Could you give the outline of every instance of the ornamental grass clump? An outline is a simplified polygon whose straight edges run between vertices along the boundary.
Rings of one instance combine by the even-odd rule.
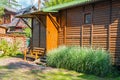
[[[89,74],[94,74],[100,76],[104,76],[108,74],[111,69],[111,63],[110,59],[111,60],[109,55],[108,52],[102,49],[97,48],[97,49],[90,48],[84,47],[72,46],[68,47],[64,46],[60,46],[60,47],[49,52],[48,51],[47,58],[47,64],[50,66],[59,68],[63,68],[71,70],[74,70],[78,72],[83,72]]]

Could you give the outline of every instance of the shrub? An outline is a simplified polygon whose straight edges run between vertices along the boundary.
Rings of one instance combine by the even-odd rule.
[[[33,35],[31,33],[31,29],[28,27],[24,29],[25,35],[25,36],[29,38]]]
[[[0,41],[0,51],[3,51],[5,53],[0,56],[13,56],[17,54],[18,53],[19,43],[20,42],[16,41],[12,44],[3,39],[3,40]]]
[[[63,68],[77,71],[78,72],[82,72],[90,74],[94,74],[96,75],[103,76],[108,75],[106,74],[110,71],[111,67],[111,64],[110,57],[107,51],[106,51],[102,49],[98,49],[98,48],[96,49],[83,47],[73,46],[70,47],[62,46],[60,47],[49,52],[48,51],[47,58],[47,62],[48,66],[50,66],[59,68]]]

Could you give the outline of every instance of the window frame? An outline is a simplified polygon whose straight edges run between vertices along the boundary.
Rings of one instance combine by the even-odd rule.
[[[90,12],[88,13],[84,13],[84,24],[92,24],[92,20],[93,16],[92,18],[92,13]],[[90,17],[90,22],[86,23],[87,21],[87,17],[85,16],[90,15],[91,19]]]

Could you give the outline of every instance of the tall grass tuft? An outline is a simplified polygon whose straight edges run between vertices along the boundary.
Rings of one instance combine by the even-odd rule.
[[[48,51],[47,58],[47,64],[50,66],[59,68],[63,68],[71,70],[74,70],[78,72],[83,72],[89,74],[94,74],[99,76],[103,76],[107,75],[107,72],[108,74],[111,68],[111,63],[110,59],[111,60],[109,55],[108,52],[102,49],[98,49],[98,48],[96,49],[84,47],[72,46],[68,47],[64,46],[60,46],[60,47],[49,52]]]

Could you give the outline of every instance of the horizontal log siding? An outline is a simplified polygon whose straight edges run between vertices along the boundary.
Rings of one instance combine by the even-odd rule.
[[[87,25],[84,25],[83,28],[83,35],[82,39],[83,37],[82,46],[89,47],[90,45],[91,37],[90,39],[91,34],[90,36],[91,32],[91,26]]]
[[[78,7],[80,8],[68,9],[67,12],[67,20],[66,33],[66,45],[80,45],[80,41],[81,35],[80,34],[81,30],[80,27],[82,24],[82,20],[81,22],[82,16],[82,8]]]
[[[66,45],[80,45],[80,27],[67,27],[66,30]]]
[[[115,62],[115,64],[120,65],[120,1],[118,0],[113,0],[112,2],[112,6],[111,8],[110,3],[111,2],[107,1],[96,3],[94,5],[94,10],[93,10],[92,4],[83,6],[75,7],[76,8],[71,8],[67,9],[67,18],[66,19],[67,23],[66,28],[66,45],[82,45],[80,44],[81,42],[83,46],[88,46],[92,45],[94,47],[100,47],[106,49],[104,50],[109,50],[112,57],[113,62]],[[91,12],[93,16],[93,21],[91,25],[85,25],[84,22],[84,15],[85,13],[89,13]],[[63,33],[64,33],[64,29],[60,32],[59,37],[60,41],[64,38]],[[66,22],[65,21],[64,22],[66,16],[62,16],[61,24],[62,23]],[[62,12],[66,11],[66,10],[62,10],[61,12],[61,15],[65,15]],[[110,13],[111,10],[111,15]],[[60,38],[61,36],[61,40]]]
[[[58,45],[62,45],[65,44],[64,41],[64,29],[66,25],[66,11],[62,11],[60,14],[60,23],[61,27],[59,32],[58,35]]]
[[[95,4],[94,8],[93,23],[94,24],[93,29],[93,42],[92,46],[103,48],[106,50],[108,49],[108,35],[109,21],[110,17],[109,19],[110,7],[109,2],[101,2],[103,3],[99,3]],[[107,4],[109,5],[106,5]]]
[[[118,0],[113,0],[112,3],[112,16],[111,27],[111,31],[110,29],[111,34],[110,39],[111,39],[110,44],[110,49],[111,53],[114,58],[115,63],[120,65],[120,1]]]

